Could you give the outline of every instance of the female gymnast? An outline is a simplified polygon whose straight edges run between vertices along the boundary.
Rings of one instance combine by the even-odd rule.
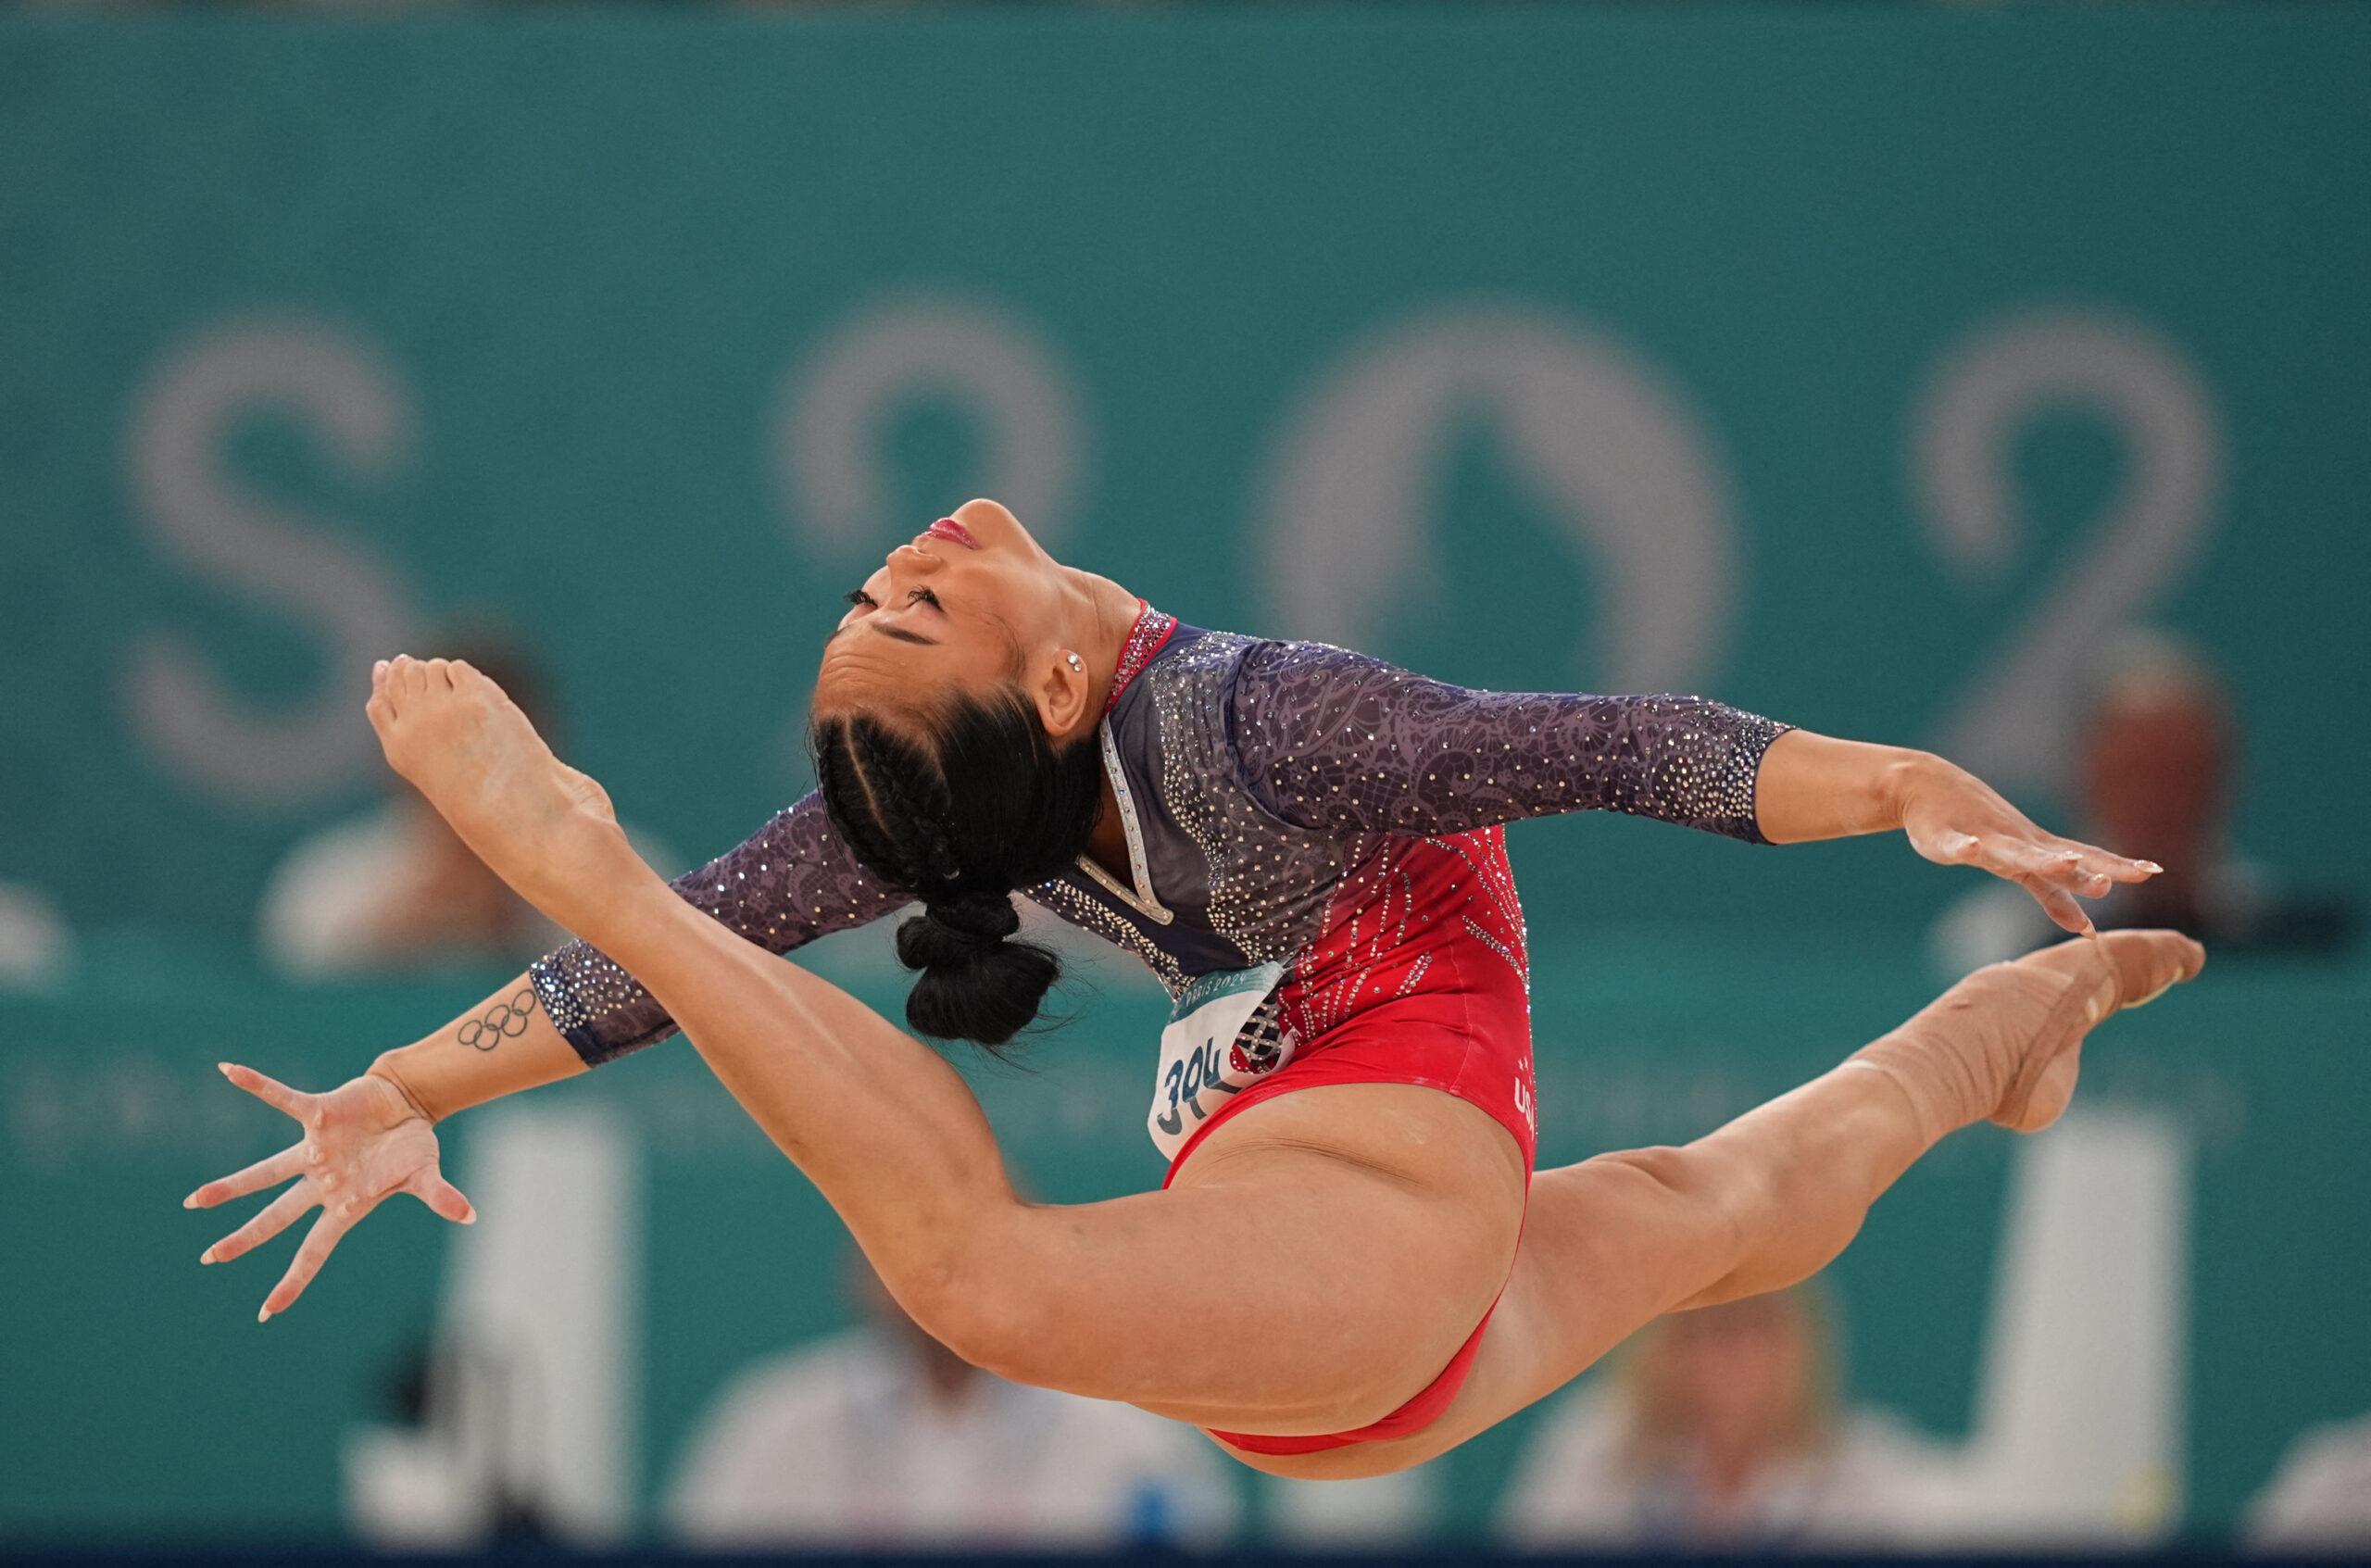
[[[2093,933],[2076,900],[2159,870],[2043,833],[1978,780],[1931,755],[1825,738],[1696,698],[1496,694],[1458,689],[1335,647],[1195,630],[1046,553],[1003,507],[975,500],[887,556],[825,644],[811,710],[819,787],[738,848],[670,887],[630,849],[597,784],[559,762],[496,685],[464,663],[401,658],[377,666],[367,710],[388,759],[512,887],[580,938],[474,1010],[323,1095],[226,1064],[230,1080],[301,1122],[300,1143],[190,1196],[199,1208],[295,1180],[201,1261],[232,1259],[323,1209],[258,1317],[292,1305],[345,1232],[391,1192],[409,1191],[447,1220],[475,1217],[438,1169],[433,1123],[467,1106],[580,1072],[681,1028],[745,1109],[831,1201],[902,1307],[959,1354],[1010,1379],[1130,1403],[1197,1425],[1252,1466],[1311,1478],[1377,1474],[1427,1460],[1552,1391],[1657,1315],[1792,1285],[1837,1255],[1877,1196],[1938,1138],[1983,1119],[2035,1131],[2067,1104],[2088,1028],[2200,970],[2203,950],[2173,932]],[[1588,808],[1637,812],[1760,843],[1901,830],[1927,859],[1976,866],[2021,884],[2080,939],[1976,974],[1832,1071],[1687,1146],[1623,1152],[1536,1173],[1525,937],[1502,839],[1507,821]],[[920,900],[897,935],[917,1033],[1000,1045],[1031,1021],[1058,964],[1047,948],[1015,939],[1014,892],[1142,957],[1173,995],[1148,1126],[1171,1166],[1161,1191],[1078,1206],[1022,1201],[963,1080],[930,1047],[778,954]]]

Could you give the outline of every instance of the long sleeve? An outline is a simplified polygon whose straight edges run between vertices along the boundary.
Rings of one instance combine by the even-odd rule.
[[[829,822],[819,794],[811,792],[740,846],[671,884],[682,897],[742,936],[780,955],[825,935],[863,924],[910,902],[910,894],[882,883],[863,869]],[[529,966],[529,976],[552,1022],[590,1066],[648,1046],[673,1031],[673,1020],[631,975],[597,950],[576,941]]]
[[[1435,681],[1348,650],[1310,643],[1270,643],[1248,651],[1238,672],[1228,723],[1245,784],[1273,815],[1308,829],[1432,834],[1462,832],[1533,817],[1594,809],[1637,814],[1760,843],[1753,799],[1763,753],[1787,725],[1691,696],[1614,696],[1476,691]]]

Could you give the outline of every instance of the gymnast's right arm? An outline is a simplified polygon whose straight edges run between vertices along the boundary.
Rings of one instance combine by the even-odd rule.
[[[576,941],[540,960],[478,1007],[412,1045],[382,1054],[370,1072],[391,1082],[413,1106],[433,1121],[485,1101],[566,1077],[660,1040],[674,1031],[673,1021],[634,978],[595,948]],[[862,924],[899,908],[911,897],[866,872],[829,822],[818,793],[810,792],[739,847],[672,884],[684,898],[750,941],[782,954],[825,935]]]

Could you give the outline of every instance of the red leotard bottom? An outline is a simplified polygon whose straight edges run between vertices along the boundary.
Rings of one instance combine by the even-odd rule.
[[[1524,930],[1499,829],[1442,838],[1391,840],[1342,884],[1322,936],[1282,986],[1285,1022],[1302,1043],[1280,1069],[1235,1096],[1196,1132],[1171,1166],[1165,1187],[1212,1130],[1261,1099],[1336,1083],[1395,1083],[1435,1088],[1474,1104],[1508,1128],[1530,1166],[1536,1152],[1536,1112]],[[1273,1436],[1212,1431],[1211,1436],[1246,1451],[1272,1455],[1303,1454],[1407,1436],[1436,1421],[1462,1388],[1496,1303],[1436,1379],[1408,1402],[1374,1423],[1349,1432],[1309,1436]]]

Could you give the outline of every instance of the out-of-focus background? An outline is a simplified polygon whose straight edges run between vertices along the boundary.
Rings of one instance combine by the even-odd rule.
[[[2357,6],[364,6],[0,9],[0,1549],[577,1545],[1752,1548],[2371,1547],[2371,961],[2356,934],[2371,866],[2360,800],[2371,768],[2371,13]],[[2095,1042],[2076,1117],[2044,1139],[1967,1134],[1916,1169],[1813,1288],[1660,1326],[1565,1396],[1406,1477],[1329,1489],[1253,1478],[1178,1427],[972,1374],[883,1307],[826,1210],[679,1044],[450,1124],[447,1165],[486,1218],[466,1232],[398,1206],[349,1238],[296,1311],[258,1328],[253,1311],[285,1253],[200,1272],[223,1216],[182,1213],[181,1194],[278,1146],[278,1119],[214,1077],[225,1056],[320,1087],[455,1014],[548,939],[391,787],[359,710],[372,657],[464,649],[506,672],[658,858],[696,864],[806,788],[802,714],[817,642],[869,562],[970,495],[1004,499],[1056,549],[1198,624],[1341,641],[1475,685],[1704,692],[1818,730],[1942,749],[2056,825],[2174,868],[2142,919],[2184,924],[2216,948],[2206,980]],[[2020,906],[1888,840],[1769,851],[1618,819],[1513,830],[1534,941],[1543,1163],[1699,1134],[1886,1029],[1963,970],[2047,938]],[[1114,957],[1020,1068],[973,1073],[1020,1173],[1046,1198],[1085,1199],[1158,1182],[1139,1109],[1163,999]],[[886,1010],[903,992],[879,928],[808,955]]]

